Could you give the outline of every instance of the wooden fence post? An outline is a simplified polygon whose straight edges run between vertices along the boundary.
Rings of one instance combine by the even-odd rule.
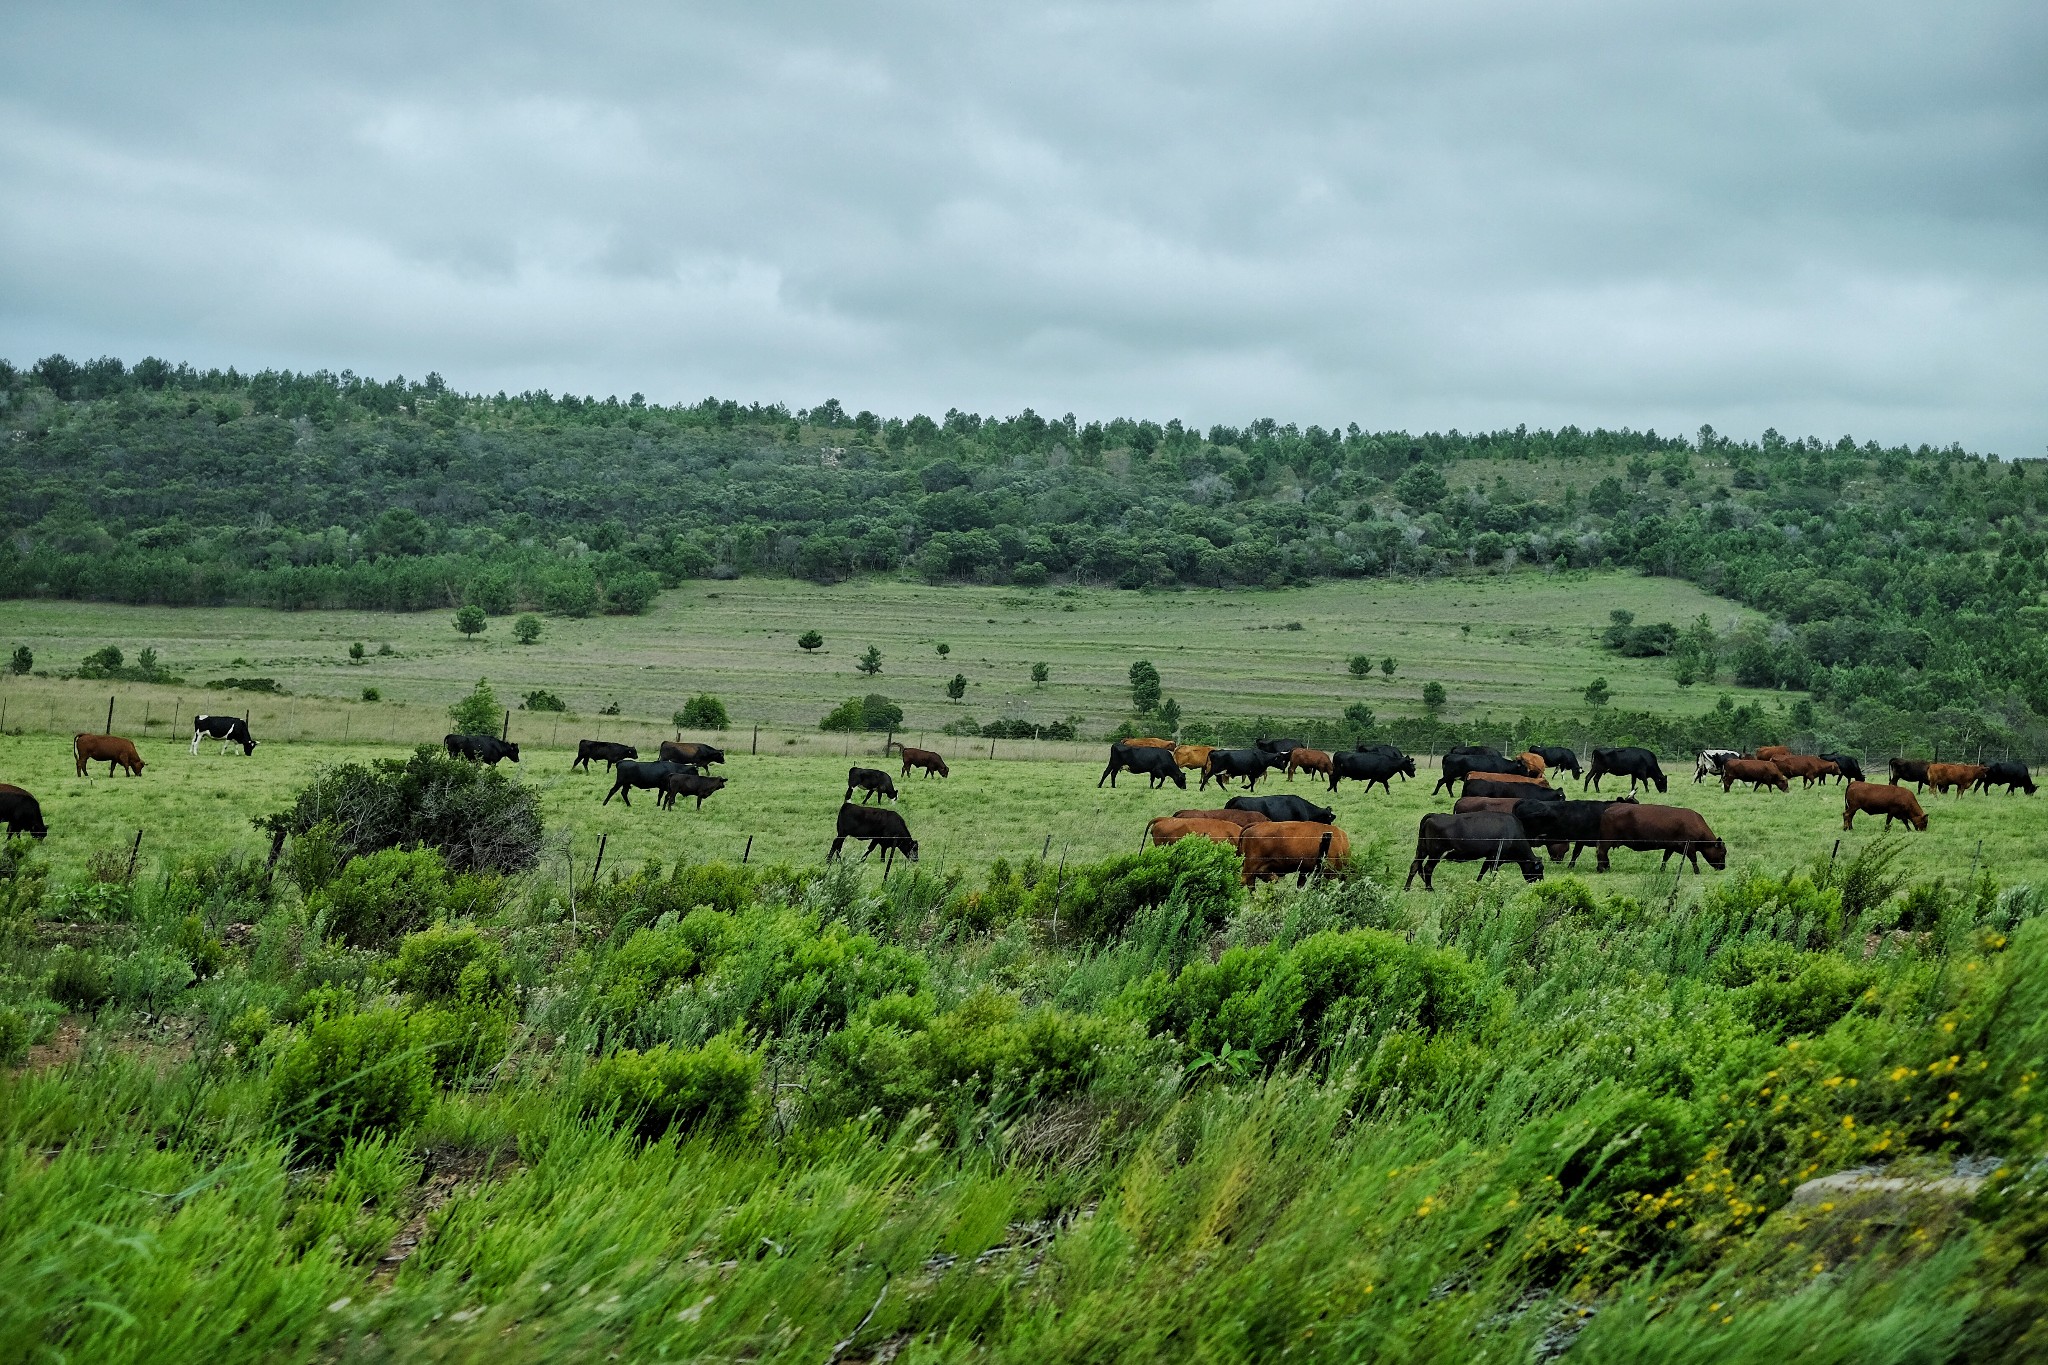
[[[501,731],[501,742],[509,740],[509,724],[511,712],[509,708],[504,711],[504,719]]]
[[[760,728],[758,724],[753,725],[752,740],[750,746],[750,755],[758,755],[758,738]]]
[[[103,732],[110,735],[112,734],[112,724],[115,702],[115,697],[110,695],[107,714],[106,728]]]
[[[750,858],[751,847],[755,837],[749,834],[742,858],[743,865],[747,864]]]
[[[138,829],[135,835],[124,881],[132,882],[141,841],[144,833],[143,829]]]
[[[608,841],[608,832],[601,834],[600,843],[593,868],[592,881],[594,886],[597,882],[603,862]]]

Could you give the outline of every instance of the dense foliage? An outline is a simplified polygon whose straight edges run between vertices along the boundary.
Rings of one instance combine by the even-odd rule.
[[[321,887],[348,861],[380,850],[418,847],[434,850],[459,872],[513,872],[531,868],[538,858],[543,830],[537,792],[490,767],[449,757],[435,746],[419,746],[410,758],[343,764],[322,771],[288,809],[257,820],[282,849],[286,839],[297,836],[293,859],[312,865],[298,880],[310,890]]]
[[[1682,677],[1806,689],[1843,711],[1870,705],[1923,713],[1966,701],[2019,715],[2048,712],[2048,578],[2041,465],[1947,450],[1764,435],[1741,443],[1703,427],[1692,439],[1633,431],[1377,432],[1261,421],[1194,432],[1179,422],[969,415],[882,419],[829,401],[804,411],[712,399],[672,408],[538,393],[461,396],[441,383],[270,371],[254,374],[49,356],[26,371],[0,363],[0,455],[9,483],[0,595],[188,603],[595,612],[644,610],[660,586],[693,576],[765,572],[830,580],[865,571],[905,571],[938,582],[1278,585],[1315,578],[1607,564],[1685,578],[1765,610],[1780,623],[1702,651],[1683,622],[1625,626],[1614,642],[1627,653],[1671,653]]]

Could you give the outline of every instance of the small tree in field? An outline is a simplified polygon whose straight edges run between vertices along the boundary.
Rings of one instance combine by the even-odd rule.
[[[950,654],[950,644],[943,642],[938,642],[935,647],[939,656],[944,657]]]
[[[1422,690],[1422,702],[1426,713],[1432,718],[1440,714],[1447,704],[1447,692],[1440,682],[1432,681],[1425,684]]]
[[[1388,679],[1392,678],[1396,670],[1396,660],[1391,656],[1387,656],[1380,659],[1379,667],[1381,674]]]
[[[804,631],[797,639],[798,647],[808,653],[816,651],[824,645],[824,638],[821,633],[814,629]]]
[[[537,614],[525,613],[516,619],[512,628],[512,635],[516,642],[522,645],[533,645],[541,639],[543,631],[543,622]]]
[[[865,675],[872,677],[882,671],[882,655],[877,647],[870,645],[865,652],[856,663],[856,669]]]
[[[962,700],[968,684],[963,674],[957,674],[946,684],[946,693],[949,698],[955,701]]]
[[[1583,696],[1587,703],[1595,707],[1604,707],[1610,702],[1612,694],[1608,681],[1603,677],[1597,677],[1584,689]]]
[[[14,648],[9,665],[10,671],[16,675],[26,675],[32,670],[34,659],[32,652],[26,644],[19,644]]]
[[[1148,661],[1141,660],[1131,666],[1128,675],[1133,709],[1141,714],[1148,714],[1157,708],[1161,700],[1162,688],[1161,678],[1156,668]]]
[[[1352,656],[1348,666],[1350,675],[1355,679],[1364,679],[1370,676],[1373,668],[1373,662],[1368,656],[1360,654]]]
[[[467,636],[473,637],[487,628],[487,615],[482,607],[475,605],[469,605],[461,608],[456,614],[454,623],[457,629]]]
[[[456,734],[497,734],[503,710],[487,680],[481,678],[473,691],[449,708],[449,715]]]
[[[1032,665],[1030,672],[1031,681],[1035,684],[1043,684],[1049,680],[1050,674],[1049,665],[1044,662],[1037,662]]]
[[[673,719],[677,729],[690,729],[724,731],[730,727],[729,713],[720,699],[710,694],[702,694],[689,697],[683,708],[673,714]]]

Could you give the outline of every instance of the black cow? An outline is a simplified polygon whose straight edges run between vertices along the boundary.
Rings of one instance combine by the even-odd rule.
[[[863,861],[879,848],[885,849],[885,866],[899,850],[912,863],[918,861],[918,843],[911,835],[903,818],[897,811],[846,803],[839,810],[836,828],[837,836],[831,844],[827,857],[828,862],[838,858],[847,839],[867,842],[868,850],[863,856]]]
[[[1328,824],[1334,823],[1334,810],[1319,806],[1298,795],[1287,794],[1261,797],[1245,796],[1235,797],[1226,802],[1226,809],[1254,812],[1273,822],[1309,822]]]
[[[853,792],[859,790],[863,792],[863,803],[871,796],[896,800],[898,796],[893,780],[887,772],[858,766],[849,767],[847,790],[842,802],[851,801]]]
[[[1595,792],[1600,790],[1600,779],[1607,775],[1629,777],[1632,791],[1636,790],[1638,782],[1652,782],[1661,794],[1668,790],[1668,783],[1653,752],[1639,747],[1596,748],[1592,752],[1592,765],[1582,780],[1582,790],[1589,782]]]
[[[1547,845],[1552,862],[1563,861],[1568,851],[1574,866],[1583,847],[1600,845],[1603,816],[1613,801],[1555,800],[1533,800],[1519,803],[1512,813],[1521,823],[1533,843]],[[1614,799],[1621,803],[1634,803],[1638,800],[1632,793]]]
[[[619,796],[623,804],[630,807],[630,789],[661,790],[669,777],[682,774],[695,774],[698,770],[691,765],[669,761],[620,760],[614,767],[614,785],[601,804],[607,805],[613,796]]]
[[[1894,757],[1889,760],[1890,780],[1891,785],[1901,785],[1905,782],[1911,781],[1924,790],[1927,783],[1927,770],[1929,761]]]
[[[632,745],[587,739],[579,740],[577,755],[571,766],[573,770],[580,768],[587,772],[591,760],[604,761],[609,769],[622,760],[637,759],[637,748]]]
[[[2037,787],[2026,764],[2015,761],[2000,761],[1988,765],[1977,786],[1987,791],[1992,785],[2003,785],[2010,796],[2016,787],[2029,795],[2035,794]]]
[[[1334,792],[1343,778],[1365,781],[1367,788],[1376,781],[1391,795],[1390,779],[1395,775],[1414,776],[1415,768],[1412,758],[1397,753],[1392,756],[1378,750],[1370,752],[1332,752],[1329,789]]]
[[[449,734],[444,737],[444,744],[450,757],[459,757],[494,766],[502,759],[509,758],[516,763],[520,761],[518,744],[489,735],[465,735]]]
[[[1474,773],[1504,773],[1526,776],[1532,775],[1518,759],[1510,759],[1493,751],[1455,750],[1444,755],[1438,782],[1432,790],[1432,795],[1454,785]]]
[[[9,784],[0,784],[0,824],[4,824],[9,836],[26,834],[38,839],[46,838],[48,832],[37,800],[24,789]]]
[[[1817,756],[1825,761],[1830,761],[1836,764],[1839,777],[1844,781],[1868,781],[1859,763],[1854,757],[1843,754],[1823,753]]]
[[[1519,865],[1527,882],[1535,882],[1543,879],[1543,866],[1517,816],[1498,812],[1475,812],[1462,815],[1437,813],[1424,815],[1419,824],[1416,851],[1404,890],[1408,889],[1419,873],[1427,890],[1433,890],[1432,873],[1440,861],[1481,861],[1479,880],[1496,867],[1509,862]]]
[[[658,758],[665,761],[685,763],[701,768],[713,764],[723,764],[727,759],[722,750],[713,745],[695,742],[663,741],[659,746]]]
[[[1301,740],[1292,738],[1260,738],[1254,740],[1254,747],[1264,753],[1284,758],[1295,749],[1308,747]]]
[[[1173,750],[1147,746],[1132,746],[1118,743],[1112,745],[1109,762],[1098,782],[1098,789],[1105,780],[1114,788],[1118,772],[1128,771],[1148,776],[1150,789],[1155,789],[1170,779],[1180,789],[1185,790],[1185,779],[1175,759]]]
[[[1568,772],[1574,775],[1581,775],[1581,768],[1579,760],[1574,750],[1563,746],[1532,746],[1530,751],[1543,758],[1549,772]]]
[[[1353,752],[1380,754],[1399,761],[1406,761],[1410,764],[1403,777],[1414,776],[1413,761],[1396,746],[1386,743],[1367,745],[1361,742],[1355,744]]]
[[[662,781],[657,802],[659,808],[672,809],[678,796],[695,797],[697,809],[701,810],[704,799],[727,785],[727,778],[706,775],[690,770],[671,774]]]
[[[1504,797],[1512,799],[1543,800],[1563,800],[1566,794],[1559,789],[1540,784],[1490,781],[1482,777],[1467,779],[1462,790],[1463,796],[1482,797]]]
[[[1204,790],[1212,778],[1221,787],[1227,785],[1227,779],[1234,777],[1243,779],[1247,790],[1255,790],[1258,779],[1270,769],[1285,766],[1285,755],[1277,755],[1258,749],[1212,749],[1205,762],[1199,787]]]
[[[242,717],[230,716],[198,715],[194,717],[194,729],[191,750],[192,755],[196,756],[202,739],[208,738],[221,741],[223,754],[235,743],[242,746],[245,757],[251,755],[258,742],[251,737],[246,721]]]

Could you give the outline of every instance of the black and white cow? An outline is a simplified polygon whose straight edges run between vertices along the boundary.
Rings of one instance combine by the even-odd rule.
[[[237,743],[242,746],[245,756],[251,755],[258,742],[251,737],[246,721],[240,717],[225,715],[196,715],[190,754],[196,756],[203,738],[222,741],[222,753]]]

